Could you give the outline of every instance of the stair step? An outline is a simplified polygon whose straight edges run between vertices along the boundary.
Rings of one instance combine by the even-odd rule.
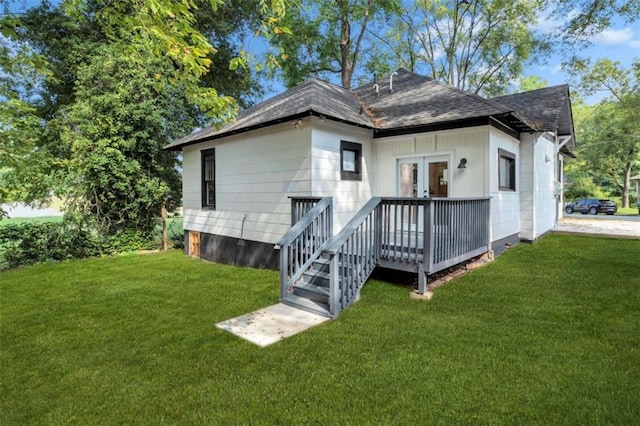
[[[293,287],[293,294],[297,296],[303,297],[308,299],[328,305],[328,303],[330,292],[329,288],[327,287],[315,285],[311,283],[302,281],[304,282],[300,282]]]
[[[290,306],[323,316],[327,317],[331,317],[328,304],[321,303],[302,297],[297,296],[293,294],[291,294],[281,300],[281,302]]]
[[[313,263],[312,268],[314,271],[325,272],[329,273],[329,267],[330,263],[329,260],[321,257],[321,258],[316,259]]]
[[[303,280],[304,281],[310,284],[315,284],[316,286],[329,287],[330,285],[330,277],[328,272],[324,272],[315,270],[309,270],[304,272],[302,276]]]

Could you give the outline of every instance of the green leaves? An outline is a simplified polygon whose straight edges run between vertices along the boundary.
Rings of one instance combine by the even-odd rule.
[[[575,170],[575,176],[580,178],[586,169],[590,177],[598,184],[604,183],[623,196],[623,207],[629,207],[629,178],[634,170],[640,169],[640,82],[636,70],[640,65],[640,61],[636,60],[631,69],[622,69],[619,63],[604,59],[592,64],[588,61],[578,61],[574,76],[578,78],[581,88],[588,94],[600,92],[608,96],[595,106],[576,111],[577,153],[586,166],[582,170]]]
[[[156,81],[170,77],[173,71],[165,62],[148,55],[135,58],[123,56],[116,45],[99,47],[90,63],[79,68],[76,89],[76,100],[66,114],[62,129],[61,140],[71,147],[71,155],[67,164],[68,175],[67,180],[68,196],[73,200],[72,211],[87,218],[105,233],[112,234],[123,229],[134,229],[149,231],[156,225],[154,219],[159,214],[161,205],[171,195],[173,202],[180,201],[180,181],[176,167],[178,163],[174,153],[163,151],[161,147],[190,128],[190,121],[166,125],[180,117],[188,117],[188,106],[179,103],[178,89],[169,84],[158,86]]]

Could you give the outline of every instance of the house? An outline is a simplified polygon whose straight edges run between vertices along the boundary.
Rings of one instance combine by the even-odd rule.
[[[357,299],[359,289],[376,265],[418,272],[424,289],[423,276],[489,249],[497,254],[521,240],[534,240],[551,229],[562,213],[562,166],[575,142],[568,86],[562,85],[488,100],[402,69],[376,82],[351,91],[314,78],[240,113],[236,120],[220,128],[203,128],[165,147],[183,152],[183,203],[187,253],[218,262],[280,269],[282,274],[282,299],[306,294],[296,287],[307,275],[322,275],[314,287],[326,287],[322,305],[334,315]]]

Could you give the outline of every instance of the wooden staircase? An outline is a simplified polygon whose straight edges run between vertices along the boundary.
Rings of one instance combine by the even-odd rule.
[[[333,236],[332,199],[305,197],[299,207],[292,198],[292,227],[275,246],[280,249],[280,302],[317,314],[334,318],[342,311],[359,299],[361,289],[377,266],[419,273],[419,292],[426,292],[426,276],[485,252],[489,249],[489,199],[457,199],[371,198],[337,234]]]
[[[304,309],[323,316],[330,316],[329,302],[330,294],[330,286],[329,263],[328,259],[322,257],[315,260],[308,270],[303,273],[301,278],[291,288],[291,292],[282,299],[283,303]]]

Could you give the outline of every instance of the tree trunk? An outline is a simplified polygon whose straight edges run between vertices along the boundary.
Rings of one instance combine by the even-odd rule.
[[[341,56],[341,74],[342,86],[346,89],[351,89],[351,79],[353,70],[350,58],[350,27],[349,18],[344,11],[341,20],[341,38],[340,42]]]
[[[630,180],[632,168],[631,162],[628,162],[625,164],[624,179],[622,194],[622,208],[629,208],[629,198]]]

